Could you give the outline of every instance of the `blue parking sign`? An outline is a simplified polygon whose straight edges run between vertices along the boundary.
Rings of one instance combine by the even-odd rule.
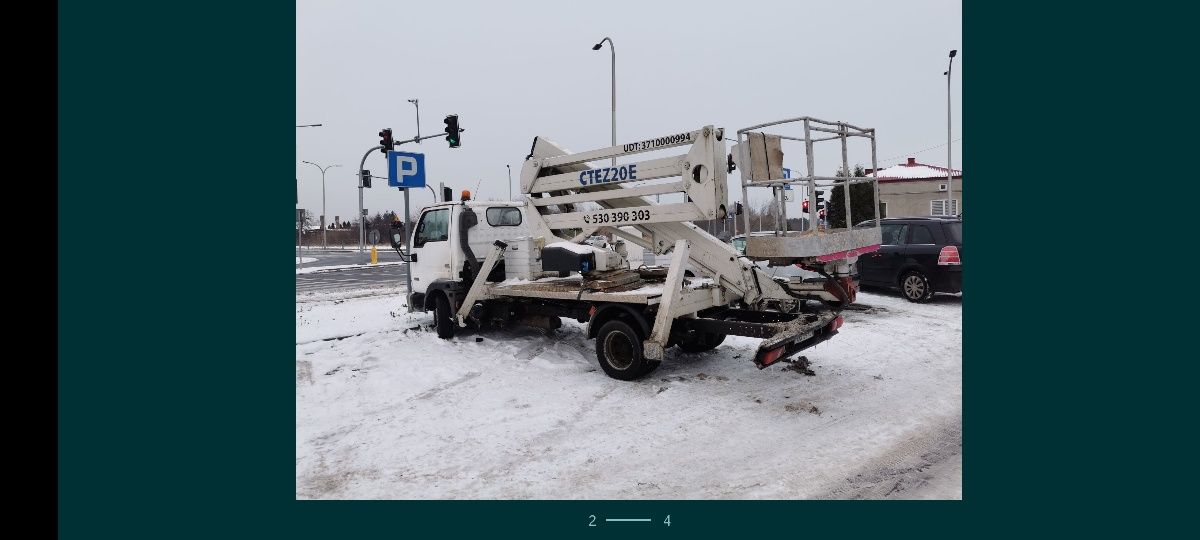
[[[388,183],[389,187],[408,188],[421,188],[426,186],[423,154],[394,151],[388,151]]]

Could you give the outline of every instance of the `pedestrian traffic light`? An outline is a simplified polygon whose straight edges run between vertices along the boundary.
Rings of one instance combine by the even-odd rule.
[[[809,202],[808,198],[805,198],[802,203],[802,211],[807,213],[809,210]]]
[[[371,188],[371,172],[368,170],[362,170],[360,174],[362,187],[367,188]]]
[[[386,153],[394,149],[395,143],[392,134],[392,128],[385,128],[379,132],[380,139],[381,153]]]
[[[461,142],[460,130],[458,122],[458,115],[454,114],[446,116],[444,120],[446,124],[445,132],[447,133],[446,139],[448,142],[450,148],[456,148],[460,146]]]

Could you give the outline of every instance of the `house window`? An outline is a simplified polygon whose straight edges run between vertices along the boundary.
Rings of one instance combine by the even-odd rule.
[[[938,192],[939,191],[946,191],[949,189],[948,188],[947,184],[939,184]]]
[[[946,205],[947,201],[943,199],[930,200],[930,215],[937,216],[957,215],[959,212],[959,203],[957,199],[950,199],[949,212],[947,212]]]

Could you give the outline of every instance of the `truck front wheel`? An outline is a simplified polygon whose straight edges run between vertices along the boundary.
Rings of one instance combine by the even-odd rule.
[[[453,338],[457,329],[457,325],[448,298],[443,294],[437,294],[435,298],[435,305],[434,316],[436,329],[438,337],[444,339],[448,339]]]
[[[644,357],[641,336],[628,324],[620,320],[611,320],[603,325],[597,335],[596,351],[599,363],[608,376],[620,380],[628,381],[637,379],[655,370],[661,362],[648,360]]]

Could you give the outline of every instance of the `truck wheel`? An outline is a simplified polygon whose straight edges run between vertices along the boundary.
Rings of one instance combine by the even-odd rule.
[[[620,320],[611,320],[603,325],[597,335],[596,349],[598,361],[607,375],[618,380],[630,381],[641,377],[655,370],[661,362],[647,360],[643,354],[642,337],[628,324]]]
[[[917,303],[921,303],[928,302],[933,296],[933,291],[930,283],[926,276],[919,271],[914,270],[908,272],[903,275],[900,281],[901,292],[907,300]]]
[[[727,335],[714,333],[693,331],[688,333],[686,337],[678,343],[678,347],[683,351],[687,353],[698,353],[708,351],[713,349],[720,345],[724,340]]]
[[[438,294],[435,298],[435,305],[434,316],[438,338],[447,339],[453,338],[457,329],[457,325],[454,318],[448,298],[442,294]]]

